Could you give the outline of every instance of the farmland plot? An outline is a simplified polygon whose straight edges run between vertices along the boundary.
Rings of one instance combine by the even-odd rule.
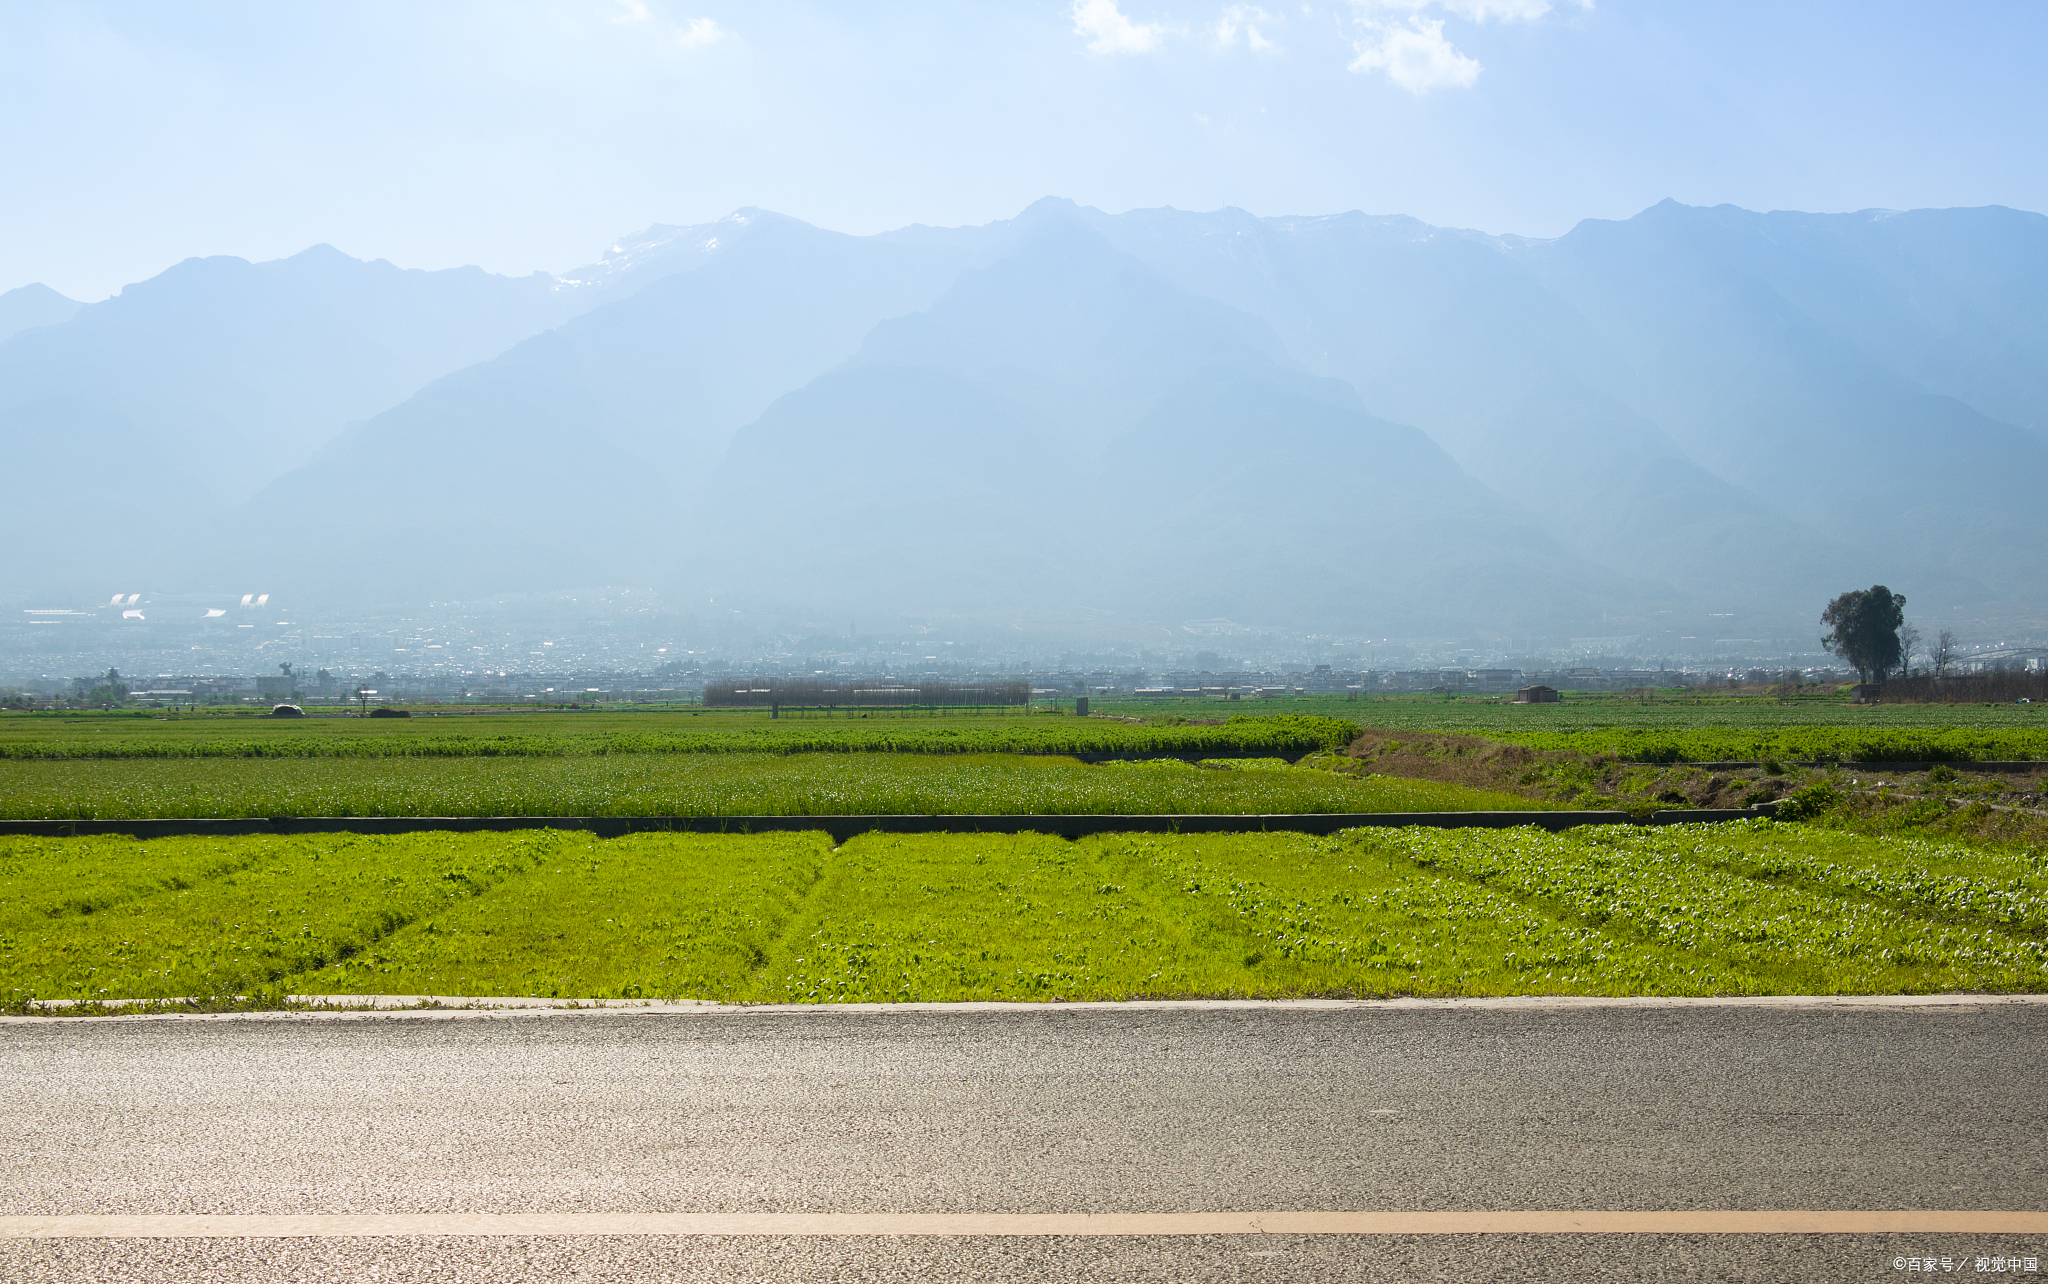
[[[204,758],[165,760],[0,761],[0,818],[572,815],[1093,814],[1357,812],[1530,809],[1546,805],[1498,792],[1388,777],[1352,779],[1274,762],[1272,771],[1199,768],[1168,759],[1162,765],[1084,764],[1069,758],[1039,755],[811,754],[619,754],[585,756],[434,758]]]
[[[1040,835],[865,835],[834,849],[822,835],[641,835],[609,841],[562,833],[168,840],[0,840],[0,984],[18,1007],[35,998],[381,993],[812,1002],[1254,996],[1750,994],[2048,990],[2048,855],[2036,850],[1857,836],[1762,820],[1721,826],[1591,827],[1573,831],[1374,829],[1336,835],[1108,835],[1071,842]]]

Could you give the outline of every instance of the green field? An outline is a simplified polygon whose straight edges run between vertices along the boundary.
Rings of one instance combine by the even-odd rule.
[[[390,759],[571,758],[703,754],[887,753],[894,754],[1186,755],[1300,754],[1341,747],[1359,729],[1464,733],[1545,750],[1646,761],[1893,761],[2048,760],[2048,705],[1851,705],[1837,696],[1788,699],[1660,695],[1648,701],[1609,695],[1571,695],[1555,706],[1514,706],[1501,697],[1419,696],[1384,698],[1303,697],[1268,701],[1117,701],[1097,704],[1114,718],[1005,711],[902,712],[771,717],[764,711],[527,712],[496,714],[421,711],[412,719],[316,718],[281,720],[250,714],[0,714],[0,762],[211,759]]]
[[[767,712],[439,714],[424,712],[406,719],[326,717],[279,719],[253,715],[21,714],[0,716],[0,760],[243,758],[479,758],[731,753],[1273,754],[1291,756],[1340,747],[1357,734],[1354,724],[1314,716],[1230,716],[1219,725],[1156,725],[1056,714],[890,713],[771,718]]]
[[[2048,705],[1852,705],[1840,697],[1777,699],[1709,696],[1684,699],[1665,692],[1646,702],[1606,693],[1568,696],[1556,705],[1514,706],[1503,697],[1413,696],[1347,701],[1340,697],[1308,697],[1259,703],[1258,708],[1344,718],[1370,730],[1459,733],[1566,753],[1615,756],[1634,762],[1730,761],[1948,761],[2048,759]],[[1161,716],[1176,707],[1186,712],[1216,705],[1184,702],[1103,706]]]
[[[733,753],[451,758],[243,758],[0,760],[0,819],[296,816],[1012,814],[1363,812],[1522,809],[1547,805],[1508,794],[1385,776],[1354,778],[1274,760],[1227,760],[1212,768],[1170,761],[1089,765],[1064,757],[1009,755],[822,754],[782,755]]]
[[[1874,839],[1758,820],[1733,825],[1534,831],[1367,830],[1322,840],[1298,835],[1111,836],[1074,842],[1036,835],[866,836],[834,849],[822,835],[642,835],[608,841],[562,833],[203,839],[0,839],[0,989],[18,1009],[32,999],[382,993],[840,1001],[1334,995],[1845,993],[2048,989],[2048,854],[1911,839]]]
[[[1341,696],[1305,696],[1253,702],[1183,701],[1097,701],[1094,709],[1132,716],[1206,718],[1240,711],[1253,716],[1294,715],[1333,717],[1375,728],[1466,732],[1577,731],[1616,728],[1673,731],[1718,729],[1750,730],[1783,727],[1833,727],[1878,730],[1956,727],[1990,730],[2048,728],[2048,706],[2004,704],[1851,704],[1844,696],[1778,698],[1657,692],[1648,701],[1618,693],[1566,693],[1558,704],[1516,705],[1502,695],[1405,695],[1348,700]]]
[[[1853,705],[1840,696],[1787,698],[1679,694],[1666,691],[1645,700],[1616,693],[1566,693],[1559,704],[1515,706],[1507,696],[1409,695],[1348,700],[1340,696],[1305,696],[1246,704],[1208,701],[1102,702],[1095,706],[1107,712],[1149,717],[1212,717],[1225,708],[1262,716],[1287,714],[1338,718],[1377,729],[1459,732],[1478,735],[1533,732],[1560,733],[1618,730],[1673,733],[1719,731],[1747,732],[1812,728],[1884,734],[1954,728],[1979,731],[2048,731],[2048,706],[2037,704],[1895,704]]]
[[[1644,763],[1716,761],[1909,761],[2048,760],[2048,705],[1851,705],[1843,697],[1764,698],[1678,695],[1663,691],[1648,701],[1607,693],[1567,696],[1559,704],[1517,706],[1498,696],[1408,696],[1347,701],[1342,697],[1307,697],[1259,702],[1255,709],[1348,719],[1369,730],[1458,733],[1566,753],[1613,756]],[[1212,702],[1111,703],[1103,708],[1157,717],[1219,707]]]

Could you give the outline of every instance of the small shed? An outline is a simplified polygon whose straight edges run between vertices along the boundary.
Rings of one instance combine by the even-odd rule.
[[[1519,704],[1538,704],[1559,702],[1559,693],[1553,688],[1541,685],[1523,687],[1519,689],[1512,703]]]

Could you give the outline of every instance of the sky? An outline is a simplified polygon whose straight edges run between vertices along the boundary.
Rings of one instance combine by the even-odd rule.
[[[754,205],[851,233],[999,220],[1050,194],[1112,211],[1165,205],[1283,215],[1362,210],[1499,233],[1559,236],[1583,218],[1625,218],[1660,200],[1816,211],[1995,204],[2048,211],[2048,4],[1646,2],[1623,0],[1350,0],[1252,5],[1205,0],[984,0],[926,4],[693,0],[351,0],[347,3],[10,3],[0,8],[0,290],[35,282],[94,301],[196,254],[275,259],[318,243],[408,267],[562,272],[596,259],[616,238],[656,223],[697,223]]]

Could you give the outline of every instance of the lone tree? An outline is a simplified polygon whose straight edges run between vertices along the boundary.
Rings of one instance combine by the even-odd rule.
[[[1830,629],[1821,639],[1825,649],[1844,658],[1857,669],[1864,683],[1881,683],[1886,675],[1900,666],[1902,646],[1899,635],[1906,597],[1892,593],[1882,584],[1870,588],[1844,593],[1830,603],[1820,619]]]

